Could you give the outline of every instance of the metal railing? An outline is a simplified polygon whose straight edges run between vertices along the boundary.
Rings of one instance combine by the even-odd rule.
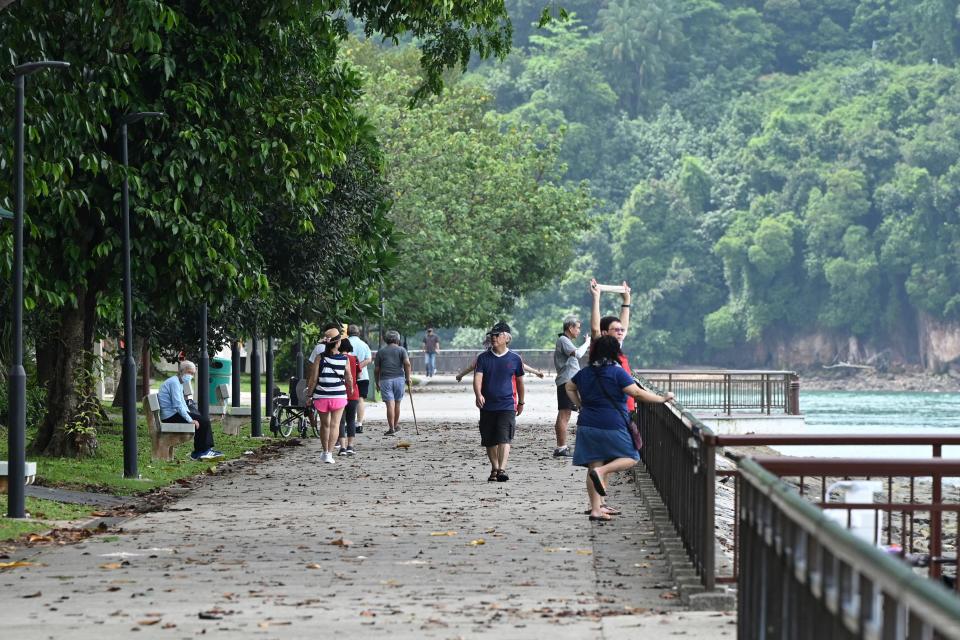
[[[960,602],[934,582],[919,576],[898,560],[886,555],[869,543],[857,538],[756,461],[746,458],[740,460],[737,483],[741,497],[737,513],[741,533],[738,544],[742,567],[738,591],[738,638],[823,638],[838,639],[855,638],[912,639],[960,638]]]
[[[932,457],[940,457],[943,445],[960,445],[960,436],[906,435],[902,436],[818,435],[717,436],[680,403],[669,405],[639,403],[636,418],[644,440],[643,461],[695,568],[704,586],[710,590],[719,582],[735,582],[738,576],[738,558],[734,557],[733,570],[718,576],[717,548],[715,535],[717,476],[736,476],[737,470],[716,470],[717,448],[736,446],[820,445],[889,446],[930,445]],[[939,577],[942,563],[950,560],[942,556],[944,533],[942,525],[944,514],[957,518],[955,505],[944,506],[942,480],[948,469],[937,460],[904,461],[904,468],[890,467],[888,471],[905,475],[880,474],[892,488],[893,477],[909,479],[909,498],[894,497],[891,487],[886,503],[872,506],[885,512],[888,525],[897,515],[904,525],[883,530],[883,537],[892,542],[895,537],[904,542],[902,556],[923,552],[931,561],[929,572],[931,577]],[[828,469],[817,467],[813,463],[831,464],[832,460],[808,459],[794,470],[802,492],[806,481],[815,476],[819,478],[820,504],[825,504],[828,477],[866,477],[855,472],[854,465],[871,462],[860,460],[843,460]],[[919,549],[913,527],[918,517],[928,517],[930,524],[930,537],[927,549]],[[931,477],[931,493],[929,502],[915,502],[916,478]],[[640,386],[656,391],[660,390],[643,378],[637,375]],[[960,547],[960,529],[954,528],[955,542]],[[851,506],[844,504],[824,508],[833,509]],[[734,550],[738,532],[734,527]],[[790,459],[778,457],[778,464]],[[873,468],[861,467],[864,474]],[[798,493],[803,500],[811,496]],[[740,498],[735,495],[735,508]]]
[[[704,445],[714,437],[713,432],[679,404],[674,405],[638,403],[636,418],[644,443],[642,459],[680,537],[689,557],[706,589],[713,589],[715,585],[716,565],[714,526],[715,516],[715,449]],[[645,380],[639,379],[641,385],[649,389],[656,389]]]
[[[960,502],[944,500],[944,478],[960,478],[960,461],[941,459],[943,446],[960,445],[960,436],[952,435],[725,435],[715,436],[705,444],[710,449],[740,447],[798,445],[823,446],[890,447],[892,453],[902,446],[930,446],[931,459],[868,459],[789,457],[785,456],[755,457],[770,473],[788,479],[802,498],[826,511],[847,511],[841,518],[850,527],[854,512],[863,511],[873,513],[874,530],[871,537],[875,545],[899,545],[899,556],[926,568],[930,578],[940,579],[944,565],[952,566],[953,587],[960,589],[956,579],[956,554],[951,558],[944,555],[945,541],[952,541],[954,548],[960,545]],[[829,488],[837,479],[858,479],[882,480],[885,495],[885,502],[857,504],[829,502]],[[735,556],[732,576],[718,576],[718,582],[737,580],[738,560]],[[737,470],[717,470],[717,476],[737,475]],[[919,489],[919,479],[929,479],[929,491]],[[930,525],[926,535],[921,535],[922,525]],[[735,550],[738,531],[734,528]],[[741,497],[735,494],[735,505]],[[929,494],[927,499],[920,498],[924,494]]]
[[[772,414],[800,415],[799,392],[800,384],[798,375],[793,371],[733,370],[637,370],[637,374],[653,385],[665,391],[672,391],[683,405],[689,409],[714,410],[729,415],[736,411]]]

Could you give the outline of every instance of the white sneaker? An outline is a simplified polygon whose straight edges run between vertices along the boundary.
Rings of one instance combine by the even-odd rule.
[[[335,464],[335,460],[332,452],[325,452],[323,455],[323,462],[330,464]]]

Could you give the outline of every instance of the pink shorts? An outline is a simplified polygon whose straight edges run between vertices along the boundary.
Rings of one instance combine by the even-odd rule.
[[[313,399],[313,405],[316,411],[320,413],[326,413],[338,410],[346,407],[348,401],[344,398],[321,398],[317,399]]]

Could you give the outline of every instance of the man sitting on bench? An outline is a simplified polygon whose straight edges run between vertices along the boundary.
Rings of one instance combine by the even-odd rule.
[[[179,363],[178,374],[170,377],[161,385],[158,395],[161,421],[167,423],[193,423],[195,429],[194,442],[194,450],[191,456],[194,460],[210,460],[224,457],[224,454],[213,449],[214,442],[210,420],[202,417],[199,413],[190,412],[184,396],[183,384],[190,382],[194,377],[197,371],[196,365],[187,359]]]

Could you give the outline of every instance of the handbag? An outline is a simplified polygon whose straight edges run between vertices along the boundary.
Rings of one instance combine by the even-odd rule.
[[[634,446],[637,451],[641,451],[643,447],[643,440],[637,425],[631,417],[630,414],[617,404],[604,387],[601,377],[597,374],[597,384],[603,394],[607,400],[621,415],[625,415],[628,430],[631,436]]]

